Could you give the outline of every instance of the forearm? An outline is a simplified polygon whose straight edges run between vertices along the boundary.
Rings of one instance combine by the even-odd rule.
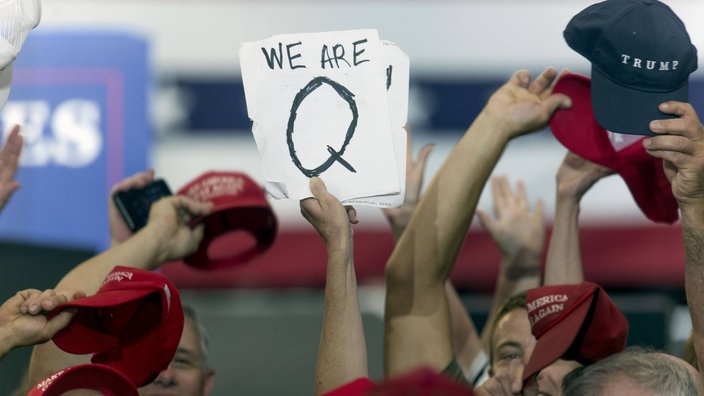
[[[685,261],[685,286],[687,303],[692,321],[694,347],[699,363],[700,373],[704,374],[704,204],[697,207],[681,207],[681,216]]]
[[[143,269],[152,270],[162,263],[163,255],[160,242],[162,237],[156,228],[145,227],[139,232],[121,244],[112,247],[104,252],[81,263],[66,274],[54,289],[71,296],[75,291],[82,291],[89,295],[95,294],[107,275],[118,265]]]
[[[584,279],[582,265],[579,235],[579,225],[578,221],[580,209],[578,198],[561,196],[558,194],[553,226],[547,254],[544,278],[544,285],[567,284],[581,283]]]
[[[452,360],[453,350],[450,310],[444,288],[470,225],[482,189],[507,141],[497,128],[497,124],[482,113],[477,118],[449,155],[429,185],[386,265],[385,340],[384,364],[386,375],[395,375],[422,365],[441,371]]]
[[[474,215],[475,209],[484,186],[508,140],[495,118],[482,112],[477,118],[457,144],[433,178],[412,216],[408,226],[398,242],[387,264],[387,275],[404,277],[413,276],[418,287],[426,287],[428,282],[435,287],[442,287],[454,264]]]
[[[359,304],[352,248],[351,243],[338,251],[329,251],[328,266],[325,290],[325,302],[322,328],[316,370],[316,395],[325,393],[357,378],[368,376],[366,345],[362,320]]]

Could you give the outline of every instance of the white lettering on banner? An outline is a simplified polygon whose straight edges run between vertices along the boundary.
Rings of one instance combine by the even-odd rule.
[[[100,107],[98,102],[80,99],[71,99],[59,103],[53,110],[47,101],[9,101],[0,116],[7,134],[11,125],[18,124],[23,126],[22,133],[24,140],[23,152],[20,161],[21,166],[36,167],[53,165],[71,167],[75,168],[88,166],[96,160],[102,152],[104,144],[103,137],[100,128],[101,118]]]
[[[55,109],[51,125],[55,137],[54,158],[57,163],[70,167],[84,167],[93,162],[99,155],[102,149],[103,143],[99,128],[100,122],[100,108],[94,101],[78,100],[70,100],[62,103]]]
[[[621,63],[629,65],[635,68],[642,68],[644,67],[648,70],[654,70],[657,68],[658,71],[667,71],[676,70],[679,63],[677,60],[667,61],[645,60],[645,65],[643,65],[643,59],[635,57],[625,54],[621,54]]]

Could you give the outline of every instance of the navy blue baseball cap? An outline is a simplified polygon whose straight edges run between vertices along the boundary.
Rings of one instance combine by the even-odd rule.
[[[675,117],[661,113],[658,109],[659,104],[672,100],[687,102],[689,75],[697,69],[697,50],[693,45],[683,23],[668,6],[658,0],[608,0],[589,6],[571,19],[563,34],[569,46],[592,62],[591,79],[591,96],[594,114],[597,121],[603,128],[616,133],[643,135],[653,135],[648,125],[651,120]]]

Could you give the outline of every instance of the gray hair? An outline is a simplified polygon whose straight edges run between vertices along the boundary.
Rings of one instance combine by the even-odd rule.
[[[564,396],[599,396],[604,395],[606,385],[615,380],[622,379],[629,379],[634,383],[660,396],[684,396],[699,395],[699,389],[698,380],[688,368],[685,361],[649,348],[639,347],[630,347],[623,351],[610,356],[591,365],[576,371],[565,377],[562,384]]]
[[[207,330],[199,318],[194,308],[190,305],[184,303],[182,307],[184,317],[190,320],[194,327],[198,335],[203,356],[203,361],[202,370],[205,371],[212,368],[209,350],[209,340],[210,338]]]

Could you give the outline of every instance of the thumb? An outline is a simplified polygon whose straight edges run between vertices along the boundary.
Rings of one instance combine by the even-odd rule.
[[[324,182],[319,177],[315,176],[310,179],[310,183],[309,183],[311,191],[316,198],[320,199],[322,194],[324,194],[327,190]]]
[[[572,101],[570,97],[564,94],[556,93],[558,94],[553,94],[546,98],[544,103],[549,109],[551,114],[558,109],[567,109],[572,107]]]
[[[47,339],[51,338],[58,332],[69,324],[77,312],[77,309],[73,308],[69,309],[65,309],[48,321],[45,327],[45,335]]]
[[[478,218],[483,228],[488,231],[492,231],[491,230],[493,226],[493,220],[489,214],[485,211],[480,209],[476,209],[476,215]]]

